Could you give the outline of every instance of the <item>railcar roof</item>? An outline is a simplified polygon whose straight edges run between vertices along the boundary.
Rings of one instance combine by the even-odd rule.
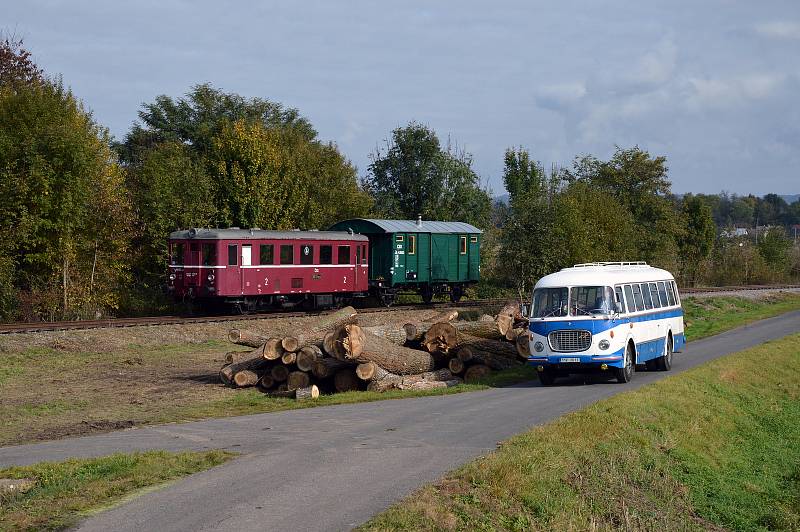
[[[348,222],[365,222],[373,224],[379,229],[386,233],[425,233],[452,234],[456,233],[481,234],[481,230],[470,224],[463,222],[453,222],[422,220],[400,220],[370,219],[359,218],[355,219],[342,221],[334,224],[333,228],[342,229],[347,227]]]
[[[170,239],[226,240],[259,240],[264,239],[287,240],[335,240],[368,241],[366,236],[343,231],[279,231],[256,229],[244,229],[232,228],[228,229],[204,228],[193,229],[170,232]]]
[[[674,279],[672,274],[665,270],[653,267],[643,263],[637,264],[611,263],[607,264],[599,263],[600,264],[579,265],[561,270],[543,277],[536,283],[536,288],[578,286],[606,286],[634,282],[642,282]]]

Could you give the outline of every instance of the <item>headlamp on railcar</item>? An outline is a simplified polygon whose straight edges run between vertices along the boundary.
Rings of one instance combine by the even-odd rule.
[[[215,277],[213,273],[209,273],[207,277],[207,279],[209,282],[213,282],[215,279]]]
[[[172,281],[174,281],[176,279],[176,275],[173,273],[172,272],[169,276],[169,280]]]

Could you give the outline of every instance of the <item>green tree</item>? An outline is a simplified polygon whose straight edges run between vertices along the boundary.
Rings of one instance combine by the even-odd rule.
[[[681,276],[685,284],[692,286],[696,284],[699,268],[702,263],[710,254],[713,249],[716,233],[716,227],[713,220],[711,209],[703,198],[689,195],[683,199],[682,216],[684,223],[684,228],[678,239],[681,268]]]
[[[760,240],[758,244],[758,250],[761,256],[769,267],[776,275],[780,277],[788,273],[789,265],[789,252],[793,242],[786,235],[785,230],[781,227],[770,227]]]
[[[471,168],[472,160],[468,154],[450,147],[443,149],[434,131],[423,125],[413,122],[392,132],[392,138],[383,150],[379,149],[373,154],[365,186],[375,199],[375,207],[381,215],[394,218],[414,219],[418,214],[428,219],[465,221],[480,227],[487,227],[491,213],[491,199],[489,193],[480,186],[480,179]]]

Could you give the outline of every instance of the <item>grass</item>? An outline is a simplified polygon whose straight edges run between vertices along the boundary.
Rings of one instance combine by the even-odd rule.
[[[364,525],[363,530],[555,530],[586,529],[699,530],[732,529],[737,530],[800,529],[800,335],[795,335],[717,360],[677,376],[610,398],[508,440],[496,451],[465,466],[435,484],[423,488]]]
[[[49,347],[37,347],[18,352],[4,353],[0,359],[0,385],[3,389],[3,399],[0,403],[0,445],[63,437],[140,425],[269,412],[299,408],[421,396],[450,394],[508,385],[537,378],[532,368],[525,366],[493,374],[480,383],[430,391],[354,392],[323,397],[314,401],[301,402],[267,397],[254,389],[236,390],[219,385],[216,375],[229,344],[213,339],[204,343],[154,346],[131,343],[125,350],[110,352],[78,352]],[[800,295],[760,300],[727,297],[685,300],[687,335],[690,341],[756,320],[800,308]]]
[[[34,486],[26,492],[0,495],[0,530],[60,530],[74,525],[81,517],[107,507],[147,489],[218,465],[231,458],[233,454],[220,451],[172,453],[161,451],[127,454],[117,454],[105,457],[88,459],[72,459],[64,462],[42,463],[31,466],[8,468],[0,471],[0,478],[27,478],[35,480]]]

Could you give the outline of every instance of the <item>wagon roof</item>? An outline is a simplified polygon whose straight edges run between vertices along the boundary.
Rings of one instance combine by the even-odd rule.
[[[461,233],[480,234],[482,231],[470,224],[463,222],[454,222],[419,220],[400,220],[370,219],[358,218],[356,219],[342,221],[335,224],[332,228],[342,229],[347,227],[348,222],[371,223],[383,232],[388,233]]]
[[[365,236],[351,233],[346,231],[279,231],[256,229],[244,229],[232,228],[228,229],[206,228],[196,228],[194,229],[175,231],[170,234],[170,239],[238,240],[263,239],[290,240],[341,240],[364,241],[369,240]]]

